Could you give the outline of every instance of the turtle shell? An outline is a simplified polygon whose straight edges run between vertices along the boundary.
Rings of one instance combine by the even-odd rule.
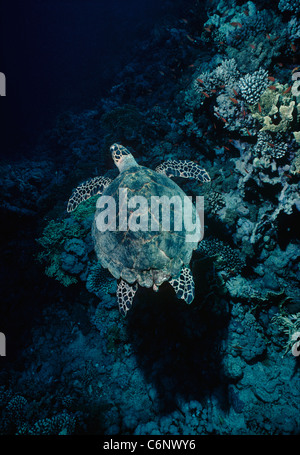
[[[102,231],[97,228],[97,217],[102,211],[101,207],[96,209],[92,230],[92,236],[94,241],[96,254],[103,267],[107,268],[116,279],[122,278],[129,283],[137,282],[144,287],[158,286],[169,278],[178,276],[183,264],[188,265],[191,259],[193,250],[197,247],[199,239],[192,242],[186,242],[186,235],[192,233],[186,231],[182,212],[182,230],[174,230],[174,216],[178,216],[180,212],[174,210],[174,206],[170,204],[170,230],[164,230],[161,223],[162,209],[159,213],[159,226],[157,230],[151,230],[151,196],[161,197],[166,195],[169,199],[174,196],[179,196],[182,202],[185,195],[182,189],[174,182],[164,175],[142,166],[137,166],[121,173],[103,192],[103,196],[112,196],[116,204],[115,216],[116,230],[110,230]],[[126,189],[128,202],[132,196],[143,196],[147,202],[147,208],[141,208],[142,213],[147,212],[148,220],[148,229],[135,231],[129,228],[122,231],[118,229],[120,219],[119,215],[120,189]],[[127,221],[137,209],[132,209],[127,206]],[[192,204],[193,218],[198,217],[195,207]]]

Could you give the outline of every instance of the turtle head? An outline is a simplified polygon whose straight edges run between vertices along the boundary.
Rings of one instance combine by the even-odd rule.
[[[115,164],[118,168],[120,172],[122,172],[132,167],[134,167],[138,166],[138,164],[130,152],[126,148],[119,144],[114,143],[110,148],[111,153]]]

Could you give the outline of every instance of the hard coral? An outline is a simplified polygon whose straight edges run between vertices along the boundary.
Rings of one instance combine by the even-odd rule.
[[[69,219],[62,221],[51,220],[44,229],[41,237],[36,241],[41,245],[42,249],[37,256],[38,261],[45,264],[45,274],[50,277],[53,277],[64,285],[67,286],[77,282],[77,278],[68,274],[62,267],[62,255],[68,253],[68,251],[64,251],[64,247],[65,243],[71,240],[76,240],[83,235],[84,232],[79,223],[73,221]],[[65,260],[71,259],[67,256]],[[65,264],[67,267],[67,262]]]
[[[218,239],[213,239],[209,240],[203,239],[199,244],[197,251],[201,253],[206,257],[216,257],[216,263],[221,270],[228,272],[240,271],[240,270],[245,264],[245,263],[239,251],[232,248],[229,245]]]
[[[248,104],[252,105],[258,102],[262,93],[264,92],[268,85],[268,72],[262,68],[258,70],[251,74],[247,74],[239,80],[239,88],[242,96]]]
[[[116,287],[116,281],[108,271],[101,266],[100,262],[96,262],[91,268],[88,274],[86,285],[87,290],[97,295],[102,294],[107,294],[115,291]]]
[[[299,13],[300,11],[300,5],[299,0],[280,0],[278,6],[278,8],[282,11],[289,11],[295,14]]]
[[[283,139],[282,135],[278,134],[274,137],[269,134],[269,133],[265,131],[260,131],[257,136],[257,142],[255,146],[255,153],[260,156],[268,156],[272,157],[276,159],[282,158],[287,152],[288,148],[288,143]]]
[[[264,91],[259,99],[259,105],[251,106],[252,116],[260,122],[262,126],[261,131],[280,132],[284,132],[291,129],[295,116],[300,116],[300,106],[299,102],[295,100],[291,89],[287,85],[283,85],[279,83],[276,83]]]

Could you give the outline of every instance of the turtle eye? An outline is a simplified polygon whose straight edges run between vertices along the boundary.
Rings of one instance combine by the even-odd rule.
[[[123,156],[130,155],[130,153],[126,148],[121,145],[114,143],[110,148],[111,154],[112,152],[112,157],[116,162],[120,161],[120,160]]]
[[[111,153],[115,153],[118,149],[119,148],[118,144],[114,143],[116,144],[113,144],[110,148]]]

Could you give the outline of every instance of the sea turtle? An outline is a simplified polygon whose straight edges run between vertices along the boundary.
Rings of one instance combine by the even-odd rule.
[[[182,203],[190,202],[190,216],[200,223],[198,214],[193,204],[180,187],[168,177],[175,176],[196,179],[201,182],[211,181],[207,171],[194,162],[185,160],[179,161],[172,160],[164,162],[154,170],[139,165],[128,149],[118,144],[113,144],[110,148],[113,160],[119,171],[119,175],[114,179],[100,176],[92,178],[78,186],[73,192],[68,202],[67,211],[71,212],[82,202],[96,194],[101,195],[97,202],[92,231],[96,255],[102,266],[108,269],[118,281],[117,295],[120,312],[125,315],[130,308],[138,286],[151,287],[156,291],[164,281],[169,281],[176,293],[177,297],[191,303],[194,298],[194,282],[189,265],[193,251],[197,246],[200,239],[200,233],[196,233],[192,241],[187,241],[187,235],[191,233],[187,231],[183,213],[176,204],[169,204],[170,211],[163,212],[162,205],[154,214],[149,208],[153,202],[169,200],[174,196]],[[161,218],[168,214],[170,221],[169,229],[164,229]],[[111,206],[116,210],[104,211],[104,205],[107,210],[112,198],[115,203]],[[135,211],[127,196],[135,197]],[[104,217],[108,223],[103,230]],[[143,229],[140,227],[144,221]],[[176,221],[179,225],[175,226]]]

